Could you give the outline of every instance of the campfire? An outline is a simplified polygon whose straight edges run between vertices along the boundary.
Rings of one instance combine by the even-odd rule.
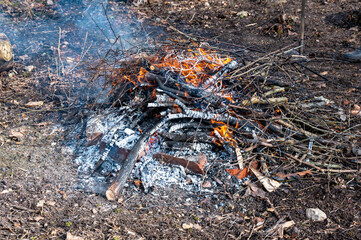
[[[145,53],[132,55],[122,59],[115,65],[107,68],[104,75],[107,84],[111,85],[109,93],[112,97],[114,111],[109,115],[112,123],[106,126],[98,114],[88,122],[87,138],[89,151],[85,154],[87,158],[91,158],[91,164],[86,166],[94,173],[99,172],[111,179],[111,175],[116,175],[105,194],[109,200],[116,200],[130,176],[136,186],[142,186],[147,192],[161,171],[172,179],[171,184],[181,180],[175,176],[191,176],[201,189],[211,188],[212,184],[224,184],[228,176],[238,179],[239,183],[253,176],[270,192],[275,191],[285,179],[292,177],[303,177],[313,173],[308,168],[315,171],[337,173],[351,173],[356,171],[350,162],[340,162],[331,165],[332,157],[324,147],[332,147],[333,155],[353,154],[348,149],[360,150],[354,141],[342,134],[337,135],[338,140],[332,138],[334,131],[321,124],[315,119],[305,122],[298,114],[304,110],[306,116],[311,114],[311,108],[321,105],[333,109],[338,109],[336,105],[326,99],[314,98],[309,101],[315,104],[311,106],[300,102],[294,94],[289,93],[293,88],[292,84],[275,78],[279,72],[275,71],[276,61],[291,64],[292,60],[284,55],[289,49],[283,49],[246,64],[240,60],[194,44],[186,49],[173,49],[169,47],[157,53]],[[221,179],[209,174],[216,173],[226,179]],[[303,171],[297,171],[296,166],[300,166]],[[272,68],[273,76],[264,76],[270,74]],[[81,164],[81,157],[77,162]]]

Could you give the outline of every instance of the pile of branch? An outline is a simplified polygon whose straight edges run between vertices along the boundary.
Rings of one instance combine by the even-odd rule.
[[[129,154],[122,168],[106,193],[108,199],[113,201],[117,198],[137,160],[148,142],[155,132],[160,132],[164,138],[186,138],[181,141],[196,140],[221,146],[231,157],[230,163],[238,167],[237,177],[241,178],[253,173],[268,191],[274,191],[280,184],[273,179],[283,180],[280,173],[290,173],[302,170],[310,170],[328,174],[357,173],[361,141],[360,134],[352,127],[344,128],[354,120],[349,114],[347,122],[344,118],[347,114],[333,102],[322,96],[310,95],[295,79],[300,76],[305,76],[305,70],[312,71],[312,69],[306,69],[288,53],[295,49],[285,48],[263,56],[245,65],[240,64],[241,60],[221,57],[212,52],[197,48],[185,54],[181,51],[166,52],[162,58],[144,54],[126,58],[122,66],[111,69],[107,77],[114,87],[112,91],[118,100],[129,103],[131,107],[140,108],[154,119],[154,123],[142,136]],[[213,127],[212,137],[199,129],[204,125]],[[197,126],[192,138],[185,137],[187,129]],[[203,76],[193,68],[203,65]],[[147,97],[137,97],[140,92]],[[194,78],[189,78],[192,73]]]

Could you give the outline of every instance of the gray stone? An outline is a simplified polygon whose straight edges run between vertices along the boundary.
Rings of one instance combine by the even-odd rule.
[[[310,219],[314,221],[325,221],[323,220],[327,219],[327,215],[321,210],[318,208],[309,208],[307,209],[306,210],[306,216]]]

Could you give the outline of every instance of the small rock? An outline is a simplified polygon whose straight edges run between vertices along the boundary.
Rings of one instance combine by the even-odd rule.
[[[323,220],[327,219],[327,215],[321,210],[318,208],[309,208],[307,209],[306,210],[306,216],[310,219],[314,221],[325,221]]]
[[[47,0],[47,5],[54,5],[54,2],[51,0]]]

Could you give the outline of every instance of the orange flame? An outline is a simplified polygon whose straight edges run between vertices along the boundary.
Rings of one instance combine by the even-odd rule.
[[[223,139],[226,142],[233,146],[235,145],[236,141],[233,137],[233,131],[229,129],[229,126],[223,122],[219,122],[212,120],[212,124],[213,123],[223,124],[220,126],[215,127],[213,133],[212,131],[212,135],[216,135],[215,134],[216,131]],[[222,144],[216,143],[220,145]]]
[[[169,53],[164,57],[160,58],[155,55],[154,57],[148,56],[147,59],[153,69],[157,68],[170,71],[183,77],[186,82],[196,87],[198,87],[204,83],[215,73],[233,60],[227,56],[223,57],[217,54],[213,51],[203,49],[199,47],[195,49],[188,49],[187,51],[179,52],[172,50],[165,50]],[[139,83],[145,83],[148,71],[142,67],[140,69],[138,74],[123,75],[121,80],[130,82],[135,85],[139,85]],[[220,92],[216,94],[233,102],[232,95],[224,92]],[[112,74],[119,76],[119,72],[115,71]],[[187,97],[188,93],[186,93]]]
[[[164,57],[162,63],[153,65],[162,68],[166,68],[170,70],[183,76],[186,82],[193,85],[197,87],[208,79],[210,76],[208,73],[218,70],[233,59],[226,57],[223,58],[214,53],[205,50],[201,48],[197,48],[196,50],[188,49],[188,52],[184,53],[171,53]]]

